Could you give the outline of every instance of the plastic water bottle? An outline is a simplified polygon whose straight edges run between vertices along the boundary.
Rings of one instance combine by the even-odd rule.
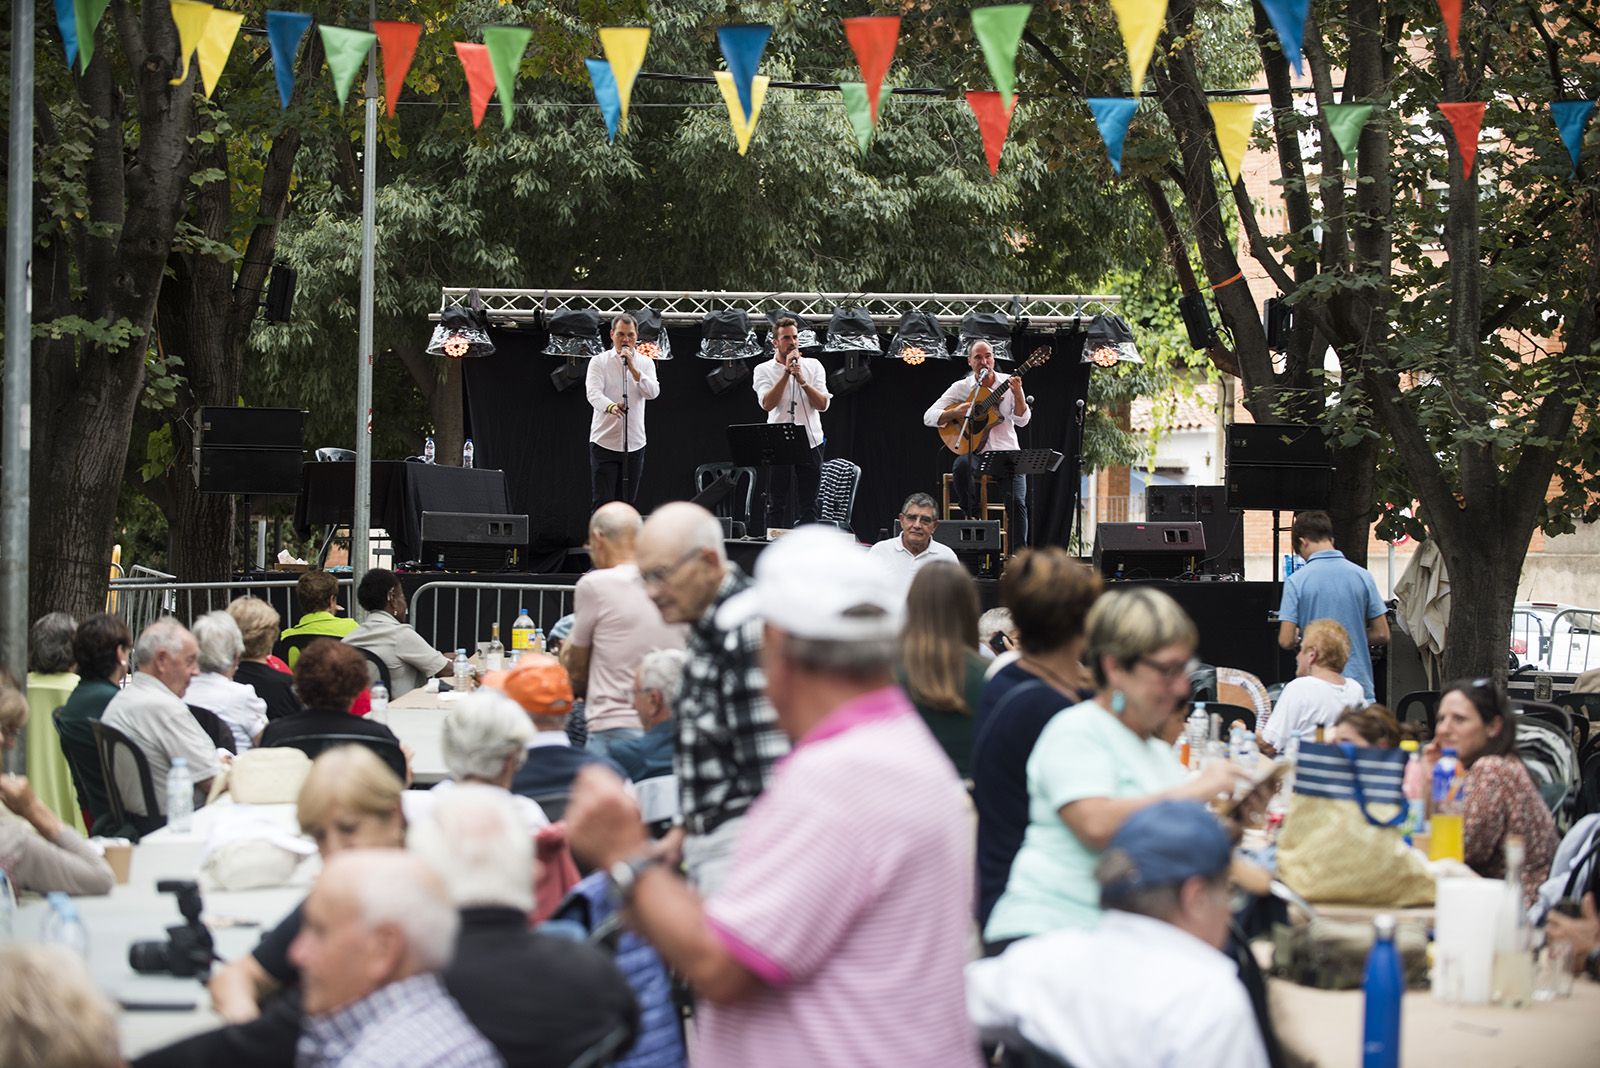
[[[533,639],[537,628],[530,616],[528,608],[520,608],[518,617],[513,623],[511,631],[511,649],[520,652],[533,648]]]
[[[387,688],[380,682],[374,682],[369,689],[370,707],[369,718],[380,723],[387,723],[387,713],[389,697]]]
[[[13,886],[5,869],[0,867],[0,945],[9,944],[14,939],[14,921],[16,906]]]
[[[1203,703],[1196,703],[1187,720],[1185,732],[1190,757],[1189,767],[1195,771],[1203,765],[1208,726],[1208,722]]]
[[[436,447],[434,437],[430,435],[425,437],[423,453],[423,459],[425,463],[430,464],[435,463],[436,453]]]
[[[471,668],[464,648],[457,648],[455,656],[452,673],[452,686],[457,692],[466,693],[470,687],[470,680]]]
[[[470,469],[474,466],[474,448],[472,439],[468,438],[464,443],[463,447],[462,462],[462,467]]]
[[[1403,776],[1403,793],[1407,800],[1408,814],[1402,830],[1407,839],[1423,831],[1426,824],[1423,772],[1418,743],[1414,740],[1408,739],[1401,742],[1401,749],[1409,753]]]
[[[167,779],[166,802],[167,825],[174,833],[187,833],[191,830],[194,807],[194,789],[193,782],[185,757],[172,757]]]
[[[535,626],[532,649],[537,652],[542,652],[546,651],[546,639],[542,627]]]
[[[72,898],[61,891],[53,891],[46,895],[50,911],[42,932],[42,941],[47,944],[61,945],[75,952],[80,958],[87,959],[88,939],[87,932]]]
[[[1363,1068],[1398,1068],[1400,1057],[1401,1010],[1404,987],[1401,963],[1394,941],[1395,921],[1392,915],[1380,914],[1374,918],[1375,941],[1366,961],[1363,986],[1364,996],[1364,1020],[1362,1058]]]
[[[1247,770],[1253,768],[1256,761],[1257,750],[1253,740],[1240,721],[1234,721],[1230,727],[1229,744],[1229,757],[1234,763]]]

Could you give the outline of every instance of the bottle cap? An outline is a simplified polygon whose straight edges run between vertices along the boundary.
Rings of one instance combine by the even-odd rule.
[[[187,768],[187,761],[185,757],[181,756],[174,756],[170,762],[170,767],[173,768],[182,767]]]
[[[1373,920],[1375,932],[1379,938],[1392,938],[1395,930],[1396,924],[1394,916],[1390,914],[1378,914]]]
[[[1458,752],[1456,748],[1452,747],[1444,747],[1442,750],[1442,755],[1448,757],[1454,758],[1458,756]]]

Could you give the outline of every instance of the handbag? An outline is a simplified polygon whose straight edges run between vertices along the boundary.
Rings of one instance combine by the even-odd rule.
[[[1312,903],[1405,907],[1432,905],[1435,885],[1422,856],[1407,845],[1398,830],[1408,811],[1402,785],[1407,756],[1403,751],[1316,743],[1301,745],[1293,795],[1278,843],[1278,877]]]

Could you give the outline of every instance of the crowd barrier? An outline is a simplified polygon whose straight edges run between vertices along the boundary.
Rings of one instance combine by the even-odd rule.
[[[195,619],[211,611],[225,609],[230,601],[239,596],[252,595],[265,600],[277,609],[285,627],[299,614],[294,599],[295,579],[271,579],[210,583],[178,582],[171,576],[135,568],[135,575],[110,581],[106,603],[108,612],[122,616],[135,636],[147,625],[164,616],[173,616],[186,626],[191,626]],[[339,579],[339,601],[348,608],[350,601],[350,578]]]
[[[447,651],[455,648],[474,649],[476,642],[490,639],[492,622],[500,623],[502,643],[509,649],[511,645],[511,626],[523,608],[527,608],[535,624],[543,628],[548,636],[556,621],[573,610],[573,587],[569,585],[545,584],[520,584],[460,581],[437,581],[424,584],[413,592],[410,598],[410,620],[419,634],[435,648]]]

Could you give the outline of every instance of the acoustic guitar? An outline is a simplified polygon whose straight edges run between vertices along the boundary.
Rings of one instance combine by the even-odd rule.
[[[945,445],[956,455],[965,455],[978,452],[986,442],[990,432],[1003,418],[999,410],[1000,403],[1010,388],[1009,383],[997,391],[988,386],[978,386],[967,418],[943,424],[936,428]],[[1018,379],[1025,372],[1044,365],[1054,355],[1048,346],[1037,348],[1012,375]],[[946,407],[944,411],[952,411],[966,401],[962,401]]]

